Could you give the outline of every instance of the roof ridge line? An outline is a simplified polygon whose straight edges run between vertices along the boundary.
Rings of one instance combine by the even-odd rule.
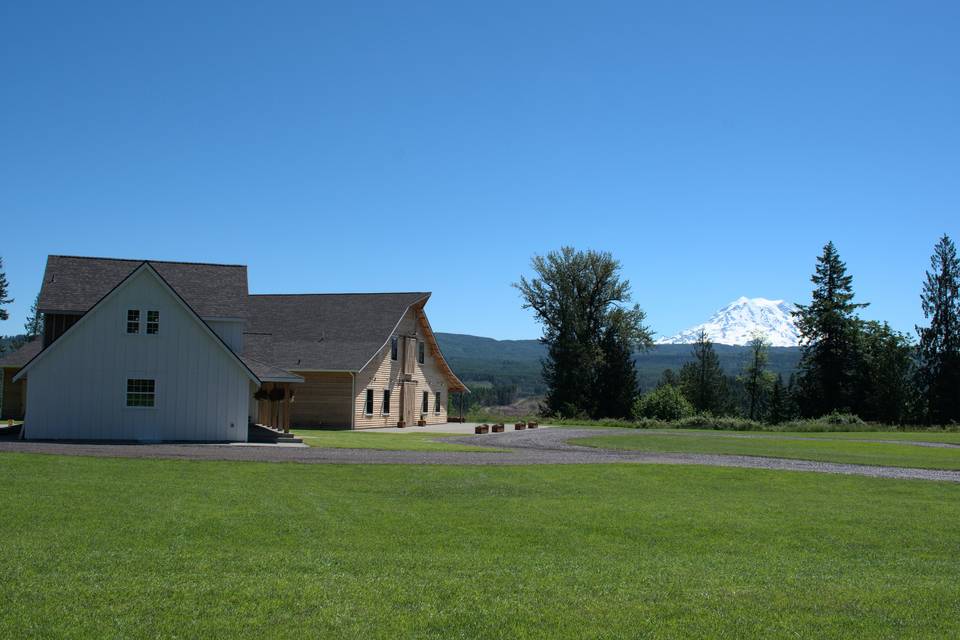
[[[207,262],[166,260],[144,259],[125,258],[94,256],[86,256],[55,254],[48,254],[48,257],[67,258],[71,259],[111,261],[138,263],[150,262],[150,263],[191,265],[248,268],[248,265],[244,264],[215,263]]]

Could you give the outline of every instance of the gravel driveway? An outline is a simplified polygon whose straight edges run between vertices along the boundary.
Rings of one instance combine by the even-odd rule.
[[[611,433],[608,429],[593,429],[540,428],[541,429],[472,436],[440,437],[439,441],[503,448],[508,452],[430,452],[264,446],[247,446],[200,444],[108,444],[0,441],[0,452],[11,452],[112,457],[350,464],[425,464],[480,465],[570,464],[635,463],[699,465],[815,472],[903,479],[913,479],[960,482],[960,471],[952,471],[872,466],[734,455],[651,453],[599,449],[568,444],[569,439]]]

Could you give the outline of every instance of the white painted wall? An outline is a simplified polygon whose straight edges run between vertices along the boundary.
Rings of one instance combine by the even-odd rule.
[[[251,386],[246,370],[229,354],[147,269],[133,276],[51,347],[49,352],[27,372],[27,409],[25,435],[27,439],[103,439],[245,441],[247,437],[247,418]],[[157,382],[156,408],[126,408],[126,382],[128,378],[154,378]],[[141,309],[141,334],[126,334],[127,309]],[[145,335],[146,310],[160,310],[160,334]]]
[[[204,319],[210,328],[221,337],[224,341],[234,352],[239,354],[243,352],[243,331],[246,324],[244,320]]]

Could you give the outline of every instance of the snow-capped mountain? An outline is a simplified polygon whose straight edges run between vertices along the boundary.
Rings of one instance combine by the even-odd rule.
[[[705,330],[708,338],[715,343],[731,345],[746,345],[758,334],[764,335],[772,346],[785,347],[793,347],[799,345],[799,332],[792,316],[796,306],[782,300],[740,297],[715,313],[707,322],[690,328],[672,337],[658,339],[658,344],[689,344],[695,342],[701,330]]]

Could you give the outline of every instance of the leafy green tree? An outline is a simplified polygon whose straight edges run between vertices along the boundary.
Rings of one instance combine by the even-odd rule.
[[[646,315],[637,305],[627,306],[631,301],[630,282],[620,277],[621,265],[609,252],[577,251],[569,246],[542,256],[536,254],[532,261],[535,278],[522,277],[515,285],[524,301],[523,308],[532,309],[543,330],[541,340],[549,349],[543,365],[543,376],[548,388],[544,408],[549,413],[567,416],[586,415],[599,418],[598,392],[613,393],[619,402],[628,396],[631,400],[636,392],[636,378],[615,376],[615,371],[624,371],[623,352],[652,346],[650,330],[643,323]]]
[[[847,274],[845,265],[832,242],[828,242],[818,260],[811,281],[815,284],[810,305],[797,305],[796,319],[801,335],[803,350],[800,364],[799,391],[802,412],[808,416],[819,416],[835,411],[851,411],[855,402],[858,359],[859,355],[856,350],[859,326],[856,310],[868,304],[853,302],[852,276]]]
[[[931,270],[926,272],[926,278],[921,296],[921,302],[924,315],[931,323],[926,327],[917,327],[919,338],[919,381],[925,407],[926,419],[930,422],[943,424],[960,421],[960,264],[954,242],[945,234],[938,242],[931,258]]]
[[[694,345],[692,353],[694,360],[683,365],[680,372],[681,389],[684,395],[697,412],[722,415],[728,411],[728,392],[727,381],[712,343],[702,329]]]
[[[670,386],[680,386],[680,381],[676,373],[672,369],[668,368],[663,371],[660,378],[657,383],[657,387]]]
[[[694,414],[694,408],[685,397],[678,386],[670,385],[663,385],[636,399],[633,410],[633,417],[638,419],[645,418],[667,421],[676,421]]]
[[[4,307],[15,300],[7,297],[9,284],[4,270],[2,257],[0,257],[0,320],[7,320],[9,317],[8,311]]]
[[[43,314],[38,311],[39,298],[39,294],[38,294],[30,309],[30,314],[25,322],[24,327],[28,340],[31,340],[39,335],[43,329]]]
[[[751,420],[760,420],[763,415],[769,392],[774,381],[772,373],[767,370],[770,343],[764,336],[756,336],[749,342],[750,352],[750,359],[740,378],[746,392],[748,400],[748,408],[747,417]]]
[[[869,321],[861,325],[858,349],[860,354],[859,381],[857,386],[861,394],[856,404],[858,415],[865,419],[899,424],[908,420],[914,401],[914,346],[905,334],[895,331],[885,322]]]

